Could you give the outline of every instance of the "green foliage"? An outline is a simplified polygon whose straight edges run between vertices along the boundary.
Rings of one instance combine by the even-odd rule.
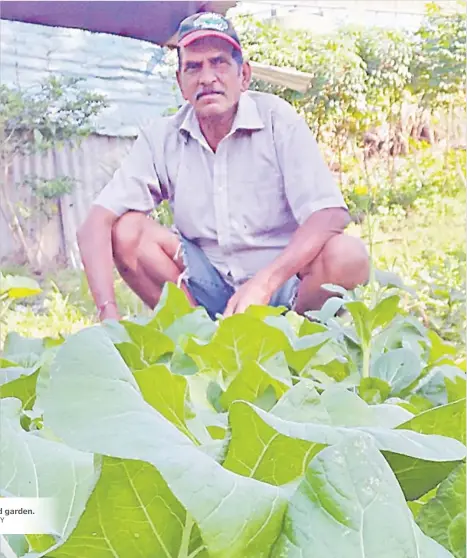
[[[312,75],[312,85],[303,96],[283,88],[274,87],[260,82],[254,82],[253,88],[280,94],[302,112],[319,140],[334,140],[336,133],[348,136],[358,136],[372,125],[395,121],[401,110],[401,103],[414,95],[414,101],[431,110],[450,103],[463,103],[465,84],[465,61],[466,51],[465,10],[447,14],[439,5],[430,4],[419,30],[415,33],[390,29],[345,27],[330,35],[314,34],[304,30],[288,30],[272,22],[266,23],[256,21],[250,16],[239,16],[236,22],[245,51],[251,60],[267,64],[294,68]]]
[[[11,299],[18,299],[33,296],[40,293],[41,291],[39,284],[35,281],[27,277],[8,275],[2,275],[0,272],[0,297]]]
[[[88,327],[63,339],[32,340],[10,333],[4,346],[0,390],[2,441],[0,467],[5,472],[0,490],[16,496],[32,497],[59,494],[59,522],[54,535],[27,536],[22,547],[43,557],[103,556],[110,544],[115,555],[125,556],[135,552],[178,558],[291,557],[297,555],[327,558],[332,551],[358,558],[368,555],[443,557],[463,556],[465,484],[459,483],[465,466],[465,398],[455,398],[453,384],[465,380],[465,372],[455,365],[455,350],[400,310],[399,292],[389,287],[381,290],[375,303],[370,306],[355,294],[340,290],[350,314],[340,319],[322,309],[320,324],[290,312],[280,316],[273,308],[253,307],[244,314],[212,322],[203,308],[191,309],[182,291],[168,283],[152,316]],[[359,396],[371,387],[390,386],[381,390],[377,404]],[[364,350],[368,350],[371,376],[364,378]],[[420,412],[415,405],[415,397],[431,408]],[[36,466],[23,468],[26,453]]]
[[[288,31],[277,25],[256,22],[250,17],[244,17],[239,20],[238,25],[245,51],[250,59],[269,65],[292,67],[313,75],[313,85],[305,96],[297,95],[295,92],[254,82],[253,89],[265,90],[279,94],[294,105],[306,118],[320,141],[324,134],[342,133],[346,119],[350,125],[353,116],[357,118],[366,112],[365,89],[365,70],[363,61],[358,55],[355,48],[355,37],[350,34],[343,34],[327,37],[314,37],[306,31]]]
[[[465,189],[452,199],[441,194],[414,202],[413,207],[404,209],[394,206],[390,211],[380,206],[376,215],[357,228],[366,241],[370,242],[368,227],[368,221],[373,220],[372,238],[374,266],[380,270],[389,270],[403,278],[404,282],[412,292],[404,296],[403,307],[408,311],[414,312],[426,326],[434,330],[444,339],[454,343],[461,352],[465,354],[466,308],[465,304],[466,278],[465,236],[462,232],[465,227]]]
[[[417,522],[423,530],[451,551],[456,558],[466,558],[466,545],[465,526],[466,520],[465,497],[466,469],[465,464],[461,464],[453,471],[446,480],[441,483],[434,498],[428,501],[422,508],[417,518]]]
[[[11,87],[4,85],[0,86],[0,127],[2,142],[3,159],[8,155],[20,153],[29,153],[35,151],[44,151],[57,146],[64,141],[89,135],[93,130],[92,119],[107,105],[102,95],[88,92],[80,86],[81,78],[71,78],[52,76],[29,90]]]
[[[456,199],[465,189],[465,175],[466,155],[465,150],[450,149],[442,156],[428,147],[415,151],[410,158],[400,159],[393,175],[390,168],[379,160],[369,166],[366,173],[355,157],[347,158],[344,169],[343,192],[351,213],[355,216],[362,212],[379,216],[395,212],[404,216],[408,215],[411,210],[437,204],[441,198],[451,197]]]
[[[23,185],[31,189],[36,203],[32,206],[28,206],[21,202],[15,204],[18,214],[25,220],[32,218],[39,210],[47,219],[51,219],[58,211],[56,201],[64,195],[72,193],[76,185],[76,180],[67,176],[61,176],[51,179],[46,179],[33,175],[28,175],[23,181]]]
[[[9,169],[15,157],[27,156],[35,153],[42,154],[54,148],[60,148],[64,143],[79,140],[93,131],[94,117],[107,106],[104,96],[86,91],[81,85],[81,79],[52,76],[28,90],[18,87],[0,86],[0,164],[4,172],[0,185],[0,202],[12,235],[29,263],[36,264],[35,238],[30,238],[31,234],[28,219],[38,212],[49,220],[57,211],[57,201],[64,195],[70,193],[75,185],[75,181],[68,176],[57,176],[52,179],[46,179],[40,176],[32,175],[23,177],[23,184],[11,185],[7,180]],[[16,194],[23,186],[29,188],[33,194],[31,203],[26,206]]]
[[[37,282],[27,277],[8,275],[4,275],[0,272],[0,322],[1,322],[13,301],[35,296],[41,292],[41,288]]]
[[[366,73],[365,80],[367,96],[369,107],[372,112],[380,112],[381,116],[378,120],[383,121],[391,114],[393,104],[401,101],[405,88],[411,78],[410,67],[413,55],[410,35],[405,31],[373,29],[372,28],[355,30],[355,46],[357,53],[364,63]]]
[[[460,9],[457,13],[449,14],[445,13],[440,6],[435,3],[428,4],[427,14],[423,23],[415,36],[413,63],[411,67],[412,78],[411,83],[411,89],[415,94],[420,96],[422,105],[432,108],[454,104],[465,104],[466,54],[466,22],[465,11],[467,6],[465,1],[460,1],[459,5]]]

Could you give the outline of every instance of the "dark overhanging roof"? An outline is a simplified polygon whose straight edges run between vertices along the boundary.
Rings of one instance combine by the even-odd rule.
[[[224,0],[214,2],[203,0],[169,1],[99,1],[95,0],[81,1],[69,1],[7,1],[1,2],[0,15],[1,19],[52,26],[82,29],[94,32],[106,33],[140,39],[160,45],[165,45],[177,30],[179,24],[184,18],[197,12],[206,11],[214,11],[224,13],[237,2]]]

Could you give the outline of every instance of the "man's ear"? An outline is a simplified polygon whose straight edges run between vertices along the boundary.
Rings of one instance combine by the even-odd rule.
[[[243,92],[247,91],[250,85],[252,77],[252,70],[249,62],[244,62],[242,65],[242,84],[241,88]]]

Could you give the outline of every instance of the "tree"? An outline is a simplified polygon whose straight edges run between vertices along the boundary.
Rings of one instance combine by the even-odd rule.
[[[310,73],[313,77],[309,90],[303,95],[288,89],[275,87],[258,81],[253,82],[252,88],[278,94],[291,103],[306,119],[323,148],[329,147],[338,154],[340,170],[344,152],[362,147],[370,129],[384,125],[388,128],[384,138],[377,134],[376,144],[385,144],[385,152],[392,156],[407,152],[409,136],[412,132],[417,140],[422,136],[423,128],[437,107],[452,108],[455,104],[464,105],[466,40],[465,12],[447,12],[435,4],[430,4],[420,29],[416,33],[392,29],[347,27],[328,35],[281,27],[272,21],[264,22],[255,21],[251,16],[238,16],[237,25],[245,51],[251,60],[273,65],[293,68]],[[389,157],[388,164],[394,168],[394,157]],[[458,5],[465,6],[466,2],[462,0]]]
[[[410,84],[412,92],[419,97],[420,104],[432,110],[439,107],[447,108],[457,104],[465,105],[466,59],[466,18],[465,14],[467,2],[463,0],[458,2],[460,10],[454,13],[446,13],[439,5],[432,3],[427,6],[427,13],[421,26],[415,35],[413,62],[411,66],[412,79]]]
[[[34,203],[27,208],[13,196],[14,189],[9,184],[9,172],[15,157],[23,157],[36,153],[42,153],[58,148],[66,142],[86,138],[93,130],[93,118],[107,105],[104,96],[89,92],[80,87],[81,79],[52,76],[28,90],[0,85],[0,208],[15,240],[21,248],[28,264],[37,264],[33,240],[28,235],[27,222],[33,213],[38,211],[49,220],[57,209],[56,202],[63,195],[71,192],[75,182],[71,177],[59,176],[51,180],[35,175],[27,175],[22,185],[31,189]]]

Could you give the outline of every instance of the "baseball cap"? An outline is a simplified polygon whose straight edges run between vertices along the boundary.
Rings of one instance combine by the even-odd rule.
[[[201,12],[188,17],[181,22],[178,31],[178,46],[184,47],[197,40],[206,37],[216,37],[224,39],[230,43],[235,48],[241,51],[241,44],[238,36],[231,22],[220,14],[209,12]]]

